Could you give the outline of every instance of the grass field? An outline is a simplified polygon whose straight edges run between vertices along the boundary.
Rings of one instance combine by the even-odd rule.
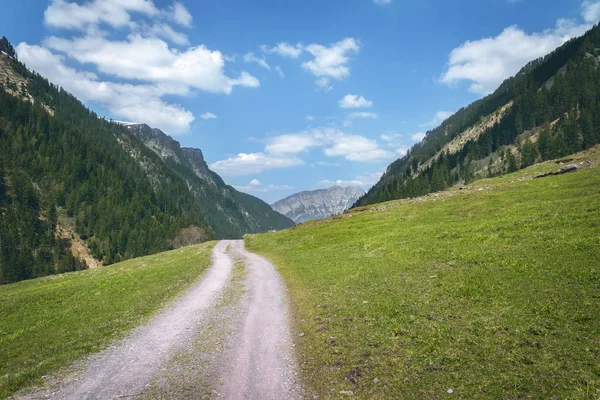
[[[478,181],[464,190],[455,189],[422,198],[370,206],[327,220],[305,224],[286,231],[245,237],[249,249],[270,258],[278,267],[288,286],[296,317],[296,332],[302,371],[310,398],[397,398],[600,399],[600,147],[576,155],[574,162],[586,162],[580,172],[533,180],[529,177],[560,168],[552,161],[500,178]]]
[[[211,252],[215,242],[203,244],[128,261],[103,268],[47,277],[8,285],[0,286],[0,398],[6,397],[23,387],[38,382],[43,375],[54,373],[85,355],[106,347],[109,342],[122,336],[195,281],[210,266]]]

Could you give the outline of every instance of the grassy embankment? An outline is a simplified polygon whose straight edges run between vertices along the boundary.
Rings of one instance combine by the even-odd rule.
[[[23,387],[38,382],[42,376],[56,371],[85,355],[99,350],[140,323],[177,294],[194,282],[210,265],[212,247],[216,244],[213,242],[131,260],[103,268],[47,277],[8,285],[0,286],[0,398],[6,397]]]
[[[310,396],[316,393],[321,399],[342,397],[390,399],[395,398],[500,398],[509,399],[538,398],[600,399],[600,146],[575,156],[575,162],[591,160],[596,167],[564,175],[535,179],[526,178],[560,168],[556,163],[549,162],[500,178],[477,181],[465,190],[454,189],[419,199],[397,201],[364,208],[328,220],[313,222],[282,232],[246,237],[248,248],[270,258],[277,265],[288,286],[296,316],[300,362]]]

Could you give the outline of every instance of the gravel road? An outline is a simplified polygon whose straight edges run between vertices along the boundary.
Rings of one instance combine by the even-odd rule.
[[[291,337],[285,289],[273,265],[263,258],[245,251],[243,241],[220,241],[214,249],[212,265],[197,283],[147,323],[133,331],[129,336],[96,355],[90,356],[80,371],[52,379],[53,383],[39,392],[17,395],[19,399],[82,399],[157,398],[180,398],[183,392],[186,398],[206,398],[207,394],[212,398],[225,399],[299,399],[301,395],[293,342]],[[211,373],[198,378],[186,391],[157,391],[152,382],[176,380],[180,370],[195,369],[195,365],[178,365],[173,361],[181,351],[206,351],[193,345],[200,340],[205,341],[206,324],[222,324],[230,335],[226,338],[209,338],[226,343],[219,350],[195,355],[195,359],[202,360],[202,367]],[[224,292],[241,291],[236,297],[236,303],[229,306],[236,311],[222,316],[219,302],[223,300]],[[232,269],[237,262],[245,265],[244,278],[241,285],[233,285],[231,281]],[[201,381],[210,387],[197,390],[192,386]],[[177,387],[182,382],[167,382],[166,387]]]

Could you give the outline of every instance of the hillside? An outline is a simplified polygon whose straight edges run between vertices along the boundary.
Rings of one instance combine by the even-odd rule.
[[[179,144],[160,132],[161,139],[180,151],[182,163],[163,157],[134,129],[100,118],[70,94],[29,70],[13,57],[13,53],[3,40],[0,60],[0,284],[57,273],[83,269],[88,266],[79,258],[73,256],[71,251],[73,242],[88,255],[105,264],[216,238],[240,238],[244,233],[261,232],[293,226],[292,221],[272,211],[266,203],[254,197],[237,192],[208,169],[199,150],[179,148]],[[60,237],[59,232],[71,232],[70,237]]]
[[[354,209],[332,219],[310,222],[282,232],[248,236],[247,247],[267,257],[277,265],[289,288],[297,322],[299,355],[309,398],[395,399],[400,398],[496,398],[511,399],[538,398],[596,398],[600,390],[600,329],[600,145],[569,159],[581,168],[576,172],[532,179],[557,170],[566,164],[549,161],[500,178],[480,180],[471,185],[421,197]]]
[[[289,196],[271,205],[273,209],[291,219],[296,223],[301,223],[312,220],[325,218],[342,213],[352,206],[365,192],[361,187],[349,187],[343,188],[338,186],[334,186],[328,189],[323,189],[312,191],[304,191]]]
[[[206,222],[217,234],[219,238],[241,238],[243,234],[261,232],[291,227],[293,223],[287,218],[276,212],[266,203],[256,197],[239,192],[231,186],[225,184],[219,175],[209,169],[201,150],[193,148],[181,147],[179,143],[159,129],[154,129],[144,124],[129,124],[125,126],[163,161],[171,171],[180,176],[187,184],[188,188],[202,209],[202,214]],[[160,185],[162,181],[160,174],[156,174],[151,164],[143,161],[142,166],[155,185]]]
[[[460,110],[426,135],[422,142],[413,146],[405,156],[390,165],[381,179],[355,206],[365,205],[396,199],[418,196],[441,190],[461,182],[470,182],[476,179],[496,176],[530,166],[536,162],[565,156],[591,147],[600,142],[600,55],[600,27],[596,26],[582,37],[571,40],[544,58],[531,62],[514,77],[507,80],[492,94]]]

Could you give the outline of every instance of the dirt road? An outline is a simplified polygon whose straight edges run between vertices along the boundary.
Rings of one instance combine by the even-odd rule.
[[[102,352],[89,358],[81,371],[56,380],[53,386],[18,398],[85,399],[149,398],[197,398],[206,397],[232,399],[296,399],[302,396],[297,377],[297,368],[290,330],[288,310],[284,287],[273,265],[263,258],[245,251],[243,241],[222,241],[214,248],[212,265],[196,284],[146,324],[133,331],[128,337]],[[228,338],[206,338],[206,325],[221,325],[222,329],[215,332],[229,332]],[[205,351],[211,354],[193,354],[193,360],[202,360],[200,369],[192,362],[173,361],[183,351],[200,353]],[[219,305],[225,292],[237,291],[227,313]],[[234,264],[244,269],[243,279],[234,287],[231,281]],[[222,346],[208,350],[193,345],[200,340],[222,342]],[[187,369],[200,371],[192,380],[173,382],[186,373]]]

